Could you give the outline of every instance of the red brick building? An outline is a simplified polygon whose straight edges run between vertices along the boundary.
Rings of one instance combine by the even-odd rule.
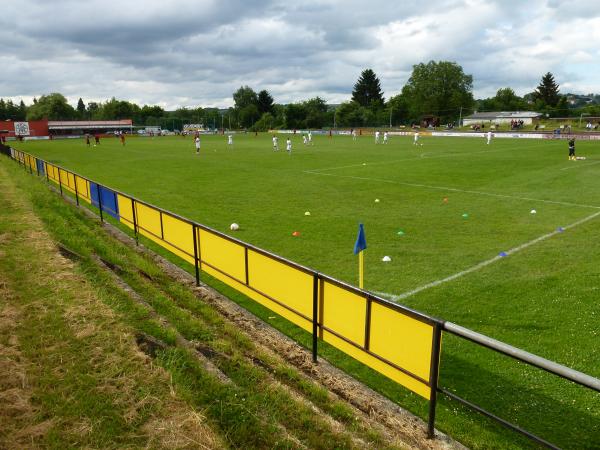
[[[46,120],[28,121],[13,121],[9,120],[0,122],[0,135],[11,140],[21,137],[25,139],[38,139],[78,137],[87,134],[112,134],[116,131],[131,133],[133,128],[132,119],[126,119],[124,120],[96,121],[50,121]]]

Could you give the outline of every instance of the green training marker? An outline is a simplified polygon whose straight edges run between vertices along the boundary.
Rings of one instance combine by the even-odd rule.
[[[463,218],[468,218],[469,216],[469,214],[465,213],[463,214],[462,215]]]

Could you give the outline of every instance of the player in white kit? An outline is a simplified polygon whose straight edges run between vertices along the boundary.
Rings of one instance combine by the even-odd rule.
[[[304,145],[308,145],[308,137],[305,135],[303,135],[303,143]]]
[[[312,145],[312,132],[310,131],[308,131],[308,144],[311,145]]]
[[[377,131],[375,133],[375,144],[379,144],[380,138],[380,133],[381,132]]]
[[[196,136],[195,141],[196,154],[199,155],[201,146],[201,142],[199,136]]]
[[[384,132],[383,139],[383,144],[387,144],[388,142],[388,132]]]
[[[286,145],[286,150],[291,156],[292,146],[292,142],[290,138],[287,138]]]
[[[228,146],[233,146],[233,137],[232,135],[228,135]]]
[[[492,133],[493,132],[489,131],[487,133],[487,144],[489,145],[491,143],[492,137]]]
[[[420,132],[415,132],[414,135],[414,140],[413,144],[416,145],[418,145],[419,133]]]
[[[273,144],[273,151],[277,151],[279,150],[278,143],[278,138],[277,136],[273,136],[272,140]]]
[[[356,141],[357,139],[357,133],[355,129],[352,129],[352,133],[351,131],[353,141]]]

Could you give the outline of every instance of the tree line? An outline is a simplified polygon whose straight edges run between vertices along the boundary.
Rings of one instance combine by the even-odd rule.
[[[446,61],[432,61],[414,65],[411,75],[399,94],[385,100],[379,79],[372,69],[364,69],[353,87],[350,99],[338,105],[329,105],[319,96],[304,101],[278,105],[267,89],[256,92],[249,86],[242,86],[233,93],[234,106],[226,109],[210,108],[180,108],[174,111],[166,111],[158,105],[138,105],[129,101],[112,98],[104,102],[90,102],[86,104],[80,97],[74,108],[61,93],[52,93],[34,99],[31,105],[0,99],[0,120],[36,120],[46,118],[50,120],[103,120],[132,119],[135,125],[160,126],[164,129],[181,130],[185,123],[200,124],[212,128],[241,128],[262,131],[273,128],[286,128],[290,129],[311,128],[409,125],[425,121],[437,123],[456,123],[459,118],[475,111],[498,111],[533,110],[544,114],[548,117],[560,117],[585,115],[600,116],[600,104],[590,104],[574,108],[570,106],[565,95],[560,94],[559,87],[551,73],[546,73],[534,91],[520,98],[510,87],[500,88],[494,97],[475,100],[472,93],[473,77],[465,72],[458,63]]]

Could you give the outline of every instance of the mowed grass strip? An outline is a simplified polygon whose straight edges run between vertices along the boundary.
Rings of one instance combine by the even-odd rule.
[[[403,444],[387,442],[377,431],[357,421],[356,416],[344,403],[329,397],[323,389],[297,375],[294,369],[273,361],[256,349],[249,339],[218,317],[213,310],[199,302],[191,293],[164,277],[153,263],[133,250],[107,237],[96,222],[91,221],[74,208],[65,204],[36,180],[16,172],[16,177],[23,189],[18,194],[28,197],[35,206],[38,215],[54,239],[84,257],[76,265],[75,270],[80,271],[115,317],[125,322],[130,329],[143,332],[169,345],[166,350],[158,352],[155,362],[170,375],[170,389],[187,402],[188,407],[215,428],[224,445],[241,448],[398,448]],[[170,326],[154,319],[147,309],[135,303],[124,293],[115,288],[108,273],[93,262],[93,253],[121,268],[120,276],[146,300],[153,310],[169,321]],[[219,367],[234,383],[225,385],[207,373],[192,352],[174,346],[177,332],[196,344],[208,347]],[[110,441],[116,437],[108,432],[101,446],[127,447],[120,441]],[[107,402],[100,393],[101,399],[86,397],[89,407],[102,411],[102,401]],[[117,369],[120,381],[128,383],[127,373]],[[4,159],[1,164],[11,164],[7,171],[18,172],[18,167]],[[54,441],[57,445],[65,440],[60,434]],[[85,355],[85,349],[76,348],[78,356]],[[61,314],[47,306],[54,316]],[[107,333],[116,327],[104,326]],[[152,283],[142,273],[152,275]],[[270,363],[272,370],[264,370]],[[29,333],[35,334],[35,327]]]
[[[356,282],[356,260],[350,253],[359,220],[367,226],[366,288],[398,294],[461,271],[594,213],[600,204],[600,190],[596,182],[598,165],[586,165],[598,159],[597,143],[579,142],[578,153],[588,155],[588,161],[567,162],[564,142],[497,139],[488,147],[479,139],[423,138],[424,147],[414,147],[407,138],[393,138],[388,146],[375,146],[369,136],[356,143],[345,137],[316,137],[315,147],[303,147],[294,136],[295,149],[292,155],[272,153],[268,136],[236,136],[235,150],[227,149],[222,136],[203,137],[203,154],[194,156],[191,141],[180,138],[130,140],[124,149],[108,139],[104,148],[87,151],[80,142],[26,143],[23,147],[105,183],[229,233],[227,226],[235,220],[243,226],[235,236],[351,282]],[[593,220],[466,276],[403,300],[408,305],[479,331],[596,376],[598,343],[596,298],[598,253],[592,237],[597,232],[599,220]],[[593,442],[595,430],[597,395],[543,375],[523,375],[518,364],[506,358],[500,358],[455,339],[444,340],[443,382],[458,393],[557,442]],[[379,258],[385,254],[392,256],[392,263],[382,264]],[[299,239],[290,235],[295,230],[302,231]],[[243,299],[221,285],[233,298]],[[481,384],[472,382],[473,377],[481,377]],[[506,383],[510,388],[494,389]]]

